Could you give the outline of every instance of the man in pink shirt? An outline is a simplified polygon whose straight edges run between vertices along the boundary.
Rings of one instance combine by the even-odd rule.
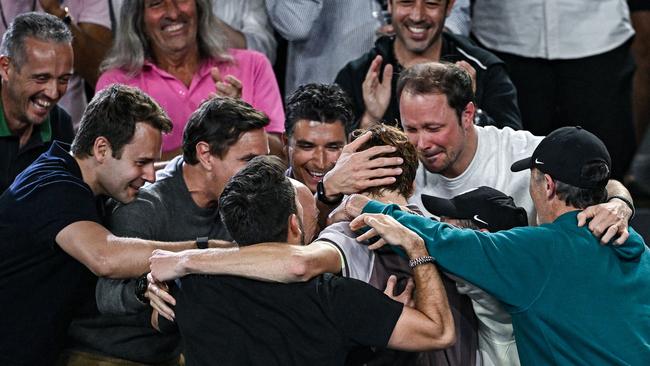
[[[166,110],[174,124],[173,132],[163,138],[163,160],[179,154],[184,127],[191,113],[207,98],[216,94],[241,98],[269,116],[270,124],[266,127],[272,152],[279,153],[281,149],[280,135],[284,129],[284,112],[278,86],[270,63],[265,56],[254,51],[225,48],[221,32],[207,0],[198,0],[182,2],[170,1],[135,0],[124,3],[121,10],[122,25],[117,31],[115,44],[101,68],[103,72],[97,84],[97,91],[113,83],[120,83],[138,87],[150,95]]]

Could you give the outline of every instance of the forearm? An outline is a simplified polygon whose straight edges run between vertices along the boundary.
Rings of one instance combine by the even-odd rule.
[[[325,248],[312,244],[308,246],[300,246],[277,243],[265,243],[236,249],[224,250],[194,250],[183,252],[178,264],[178,272],[183,275],[191,273],[231,275],[266,281],[283,283],[304,281],[324,272],[335,272],[336,264],[332,264],[332,259],[338,262],[338,255],[334,252],[327,253]],[[340,263],[337,268],[340,270]]]
[[[622,197],[628,201],[633,204],[633,200],[631,195],[629,191],[625,187],[623,184],[616,180],[610,179],[607,184],[606,188],[608,197],[617,196]]]
[[[149,270],[149,259],[154,249],[161,249],[176,252],[196,248],[196,241],[172,242],[165,242],[151,241],[134,238],[125,238],[109,235],[106,241],[105,248],[100,249],[99,258],[100,276],[111,278],[132,278],[137,277]],[[211,246],[221,242],[211,241]]]
[[[429,318],[433,325],[429,330],[429,336],[439,341],[441,346],[452,343],[455,337],[454,321],[449,306],[447,296],[438,271],[436,267],[433,263],[420,264],[414,268],[413,275],[415,283],[415,307],[421,312]],[[429,256],[423,242],[417,248],[407,250],[408,255],[412,259]]]

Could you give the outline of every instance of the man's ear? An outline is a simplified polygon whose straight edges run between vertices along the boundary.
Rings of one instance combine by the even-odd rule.
[[[481,232],[489,232],[489,230],[485,228],[482,228],[478,230]]]
[[[299,220],[297,214],[291,214],[288,219],[288,236],[287,241],[290,243],[300,243],[302,235],[302,231],[300,227]]]
[[[469,102],[466,106],[461,115],[462,119],[461,123],[464,130],[468,130],[469,128],[473,128],[474,123],[474,119],[476,111],[476,108],[473,102]]]
[[[92,150],[92,154],[97,162],[102,163],[109,157],[112,157],[112,150],[110,142],[104,136],[100,136],[95,139]]]
[[[10,71],[11,66],[11,60],[8,56],[4,55],[0,56],[0,76],[4,81],[8,81],[9,76],[8,75]]]
[[[211,162],[215,158],[210,151],[210,147],[208,143],[203,141],[199,141],[195,147],[196,157],[199,162],[204,169],[211,171],[212,167]]]
[[[550,175],[546,174],[544,174],[546,195],[547,199],[551,199],[555,196],[557,187],[556,183]]]

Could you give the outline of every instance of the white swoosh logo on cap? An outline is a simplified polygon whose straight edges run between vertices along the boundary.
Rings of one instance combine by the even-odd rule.
[[[486,225],[487,226],[488,226],[490,225],[486,222],[482,220],[477,216],[479,215],[474,215],[473,219],[476,221],[480,222]]]
[[[543,165],[544,165],[544,163],[540,161],[536,158],[534,162],[536,163],[534,164]]]

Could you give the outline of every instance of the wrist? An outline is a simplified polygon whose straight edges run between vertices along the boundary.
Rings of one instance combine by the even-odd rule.
[[[370,200],[366,197],[360,194],[351,194],[348,198],[345,204],[344,210],[346,214],[352,218],[358,217],[362,212],[364,207]]]
[[[322,202],[328,205],[337,205],[341,202],[343,198],[343,194],[331,188],[326,186],[326,182],[325,177],[317,185],[317,199]],[[332,191],[328,190],[332,189]]]
[[[607,202],[609,202],[615,199],[617,199],[622,202],[628,207],[631,212],[630,213],[629,219],[633,218],[635,214],[635,209],[633,204],[631,201],[624,197],[616,195],[614,195],[608,197]]]

